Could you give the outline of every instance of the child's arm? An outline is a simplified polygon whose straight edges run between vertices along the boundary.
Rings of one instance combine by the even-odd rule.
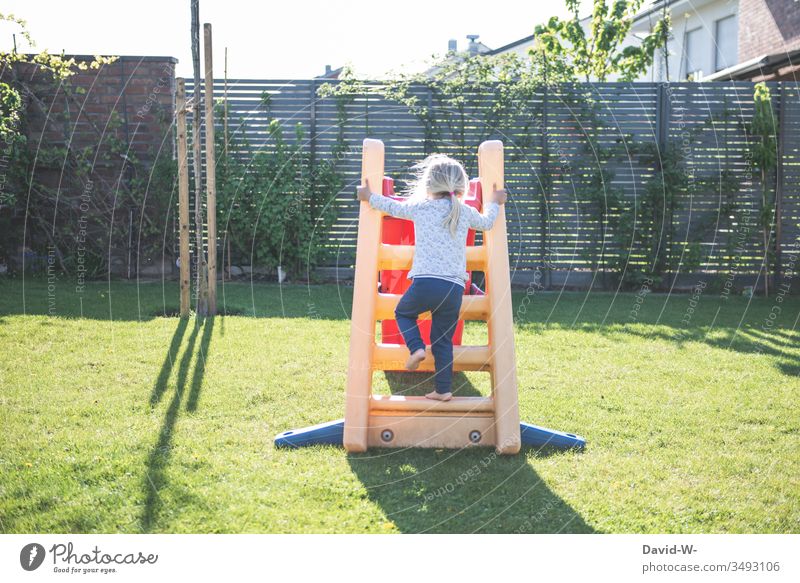
[[[410,201],[404,202],[398,202],[388,197],[373,193],[369,189],[368,181],[365,185],[357,188],[357,198],[362,201],[368,201],[371,207],[398,218],[412,219],[416,205]]]
[[[369,203],[372,208],[379,210],[395,217],[407,219],[413,219],[415,204],[409,201],[405,202],[399,202],[388,197],[372,193],[369,199]]]
[[[490,197],[490,199],[485,207],[485,214],[479,213],[475,208],[465,205],[467,210],[468,223],[471,228],[485,231],[491,229],[496,219],[499,212],[499,205],[505,203],[507,197],[505,189],[501,190],[495,190]]]

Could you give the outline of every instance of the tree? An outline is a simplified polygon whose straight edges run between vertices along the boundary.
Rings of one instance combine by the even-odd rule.
[[[208,278],[208,269],[204,246],[203,188],[202,175],[201,94],[199,23],[199,0],[190,0],[190,7],[191,19],[190,26],[194,89],[192,103],[192,140],[194,183],[194,203],[195,237],[196,241],[195,252],[196,261],[195,270],[197,299],[196,304],[196,313],[201,316],[209,315]],[[216,242],[209,241],[208,253],[216,253]]]
[[[610,75],[618,74],[623,81],[633,81],[652,65],[656,49],[664,47],[669,34],[670,24],[669,15],[665,13],[638,46],[623,46],[632,26],[635,16],[644,0],[615,0],[612,5],[608,0],[594,0],[592,14],[585,29],[579,16],[580,0],[564,0],[572,17],[564,20],[554,16],[544,25],[537,25],[534,34],[534,47],[529,51],[535,62],[546,63],[554,79],[575,81],[579,80],[605,82]]]
[[[752,163],[758,174],[762,193],[760,204],[759,220],[762,231],[762,240],[764,255],[765,276],[764,281],[764,295],[769,296],[769,283],[772,249],[771,241],[775,219],[775,194],[771,187],[768,179],[770,172],[774,170],[777,164],[777,120],[773,110],[770,89],[762,82],[755,85],[753,98],[755,110],[748,131]]]

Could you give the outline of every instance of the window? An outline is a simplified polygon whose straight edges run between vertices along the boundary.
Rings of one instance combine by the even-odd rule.
[[[683,68],[683,78],[697,80],[703,76],[702,65],[702,48],[701,44],[702,36],[702,28],[697,28],[685,32],[684,36],[683,57],[682,70]]]
[[[737,24],[736,15],[732,15],[715,22],[715,72],[737,64]]]

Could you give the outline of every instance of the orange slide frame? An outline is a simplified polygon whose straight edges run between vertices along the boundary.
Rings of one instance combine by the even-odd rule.
[[[383,345],[375,343],[375,324],[381,313],[385,314],[400,299],[376,292],[376,276],[382,262],[390,261],[405,268],[409,266],[413,254],[381,244],[382,213],[360,202],[349,363],[346,388],[346,403],[343,444],[349,452],[363,452],[369,447],[438,447],[457,448],[475,445],[493,445],[499,454],[515,454],[521,446],[517,393],[517,381],[505,212],[502,206],[493,229],[484,233],[484,246],[474,248],[471,259],[472,267],[486,274],[487,295],[476,302],[466,301],[461,311],[468,312],[473,302],[487,306],[482,314],[488,325],[488,347],[454,347],[454,370],[485,370],[491,374],[492,393],[490,397],[456,397],[448,402],[433,402],[422,397],[372,396],[372,376],[375,371],[396,369],[398,361],[405,360],[405,347],[398,345]],[[499,141],[486,141],[478,149],[479,175],[483,192],[487,193],[504,185],[503,144]],[[362,183],[381,184],[384,176],[384,145],[380,140],[364,139],[362,160]],[[432,370],[432,355],[428,355],[420,370]]]
[[[489,397],[454,397],[448,402],[430,400],[423,397],[392,395],[372,395],[373,374],[378,371],[395,371],[403,368],[408,354],[405,345],[376,343],[376,321],[392,318],[401,294],[380,293],[377,286],[380,269],[409,270],[413,260],[414,246],[383,244],[381,234],[383,213],[360,201],[345,411],[345,418],[301,429],[284,431],[275,437],[275,446],[292,448],[317,445],[343,445],[349,453],[363,452],[372,447],[416,447],[455,448],[491,446],[500,454],[516,454],[524,443],[528,446],[583,449],[585,441],[581,436],[519,422],[518,393],[510,273],[505,209],[502,205],[492,230],[484,232],[483,245],[467,247],[467,270],[484,271],[487,290],[484,296],[464,296],[460,316],[461,320],[486,320],[488,329],[488,344],[484,346],[454,346],[454,371],[485,371],[490,374],[492,390]],[[479,178],[483,194],[504,187],[503,143],[499,141],[485,141],[478,148]],[[377,139],[365,139],[363,143],[361,184],[381,185],[384,178],[385,145]],[[419,367],[419,371],[433,371],[434,365],[429,346],[426,357]]]

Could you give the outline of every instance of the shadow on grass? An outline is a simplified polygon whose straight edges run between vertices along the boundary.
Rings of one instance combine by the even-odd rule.
[[[457,451],[420,449],[388,450],[372,449],[366,453],[348,455],[351,470],[365,486],[370,499],[377,504],[402,533],[590,533],[595,532],[574,509],[549,488],[531,466],[526,452],[511,456],[499,456],[490,448],[470,448]],[[538,457],[550,455],[574,455],[549,452],[534,454]]]
[[[150,532],[156,522],[162,505],[160,493],[168,482],[166,471],[170,460],[174,430],[179,417],[182,402],[188,386],[188,397],[185,407],[188,412],[196,410],[210,348],[210,342],[214,326],[214,318],[196,319],[185,349],[179,361],[174,392],[163,419],[157,440],[148,457],[142,488],[145,494],[144,508],[140,520],[140,528],[142,532]],[[175,357],[189,319],[185,319],[177,326],[170,348],[170,352],[165,360],[151,395],[150,402],[151,406],[156,405],[166,390]],[[189,368],[193,359],[195,365],[189,382]],[[202,333],[199,345],[195,352],[195,345],[201,329]]]
[[[771,319],[777,299],[731,297],[724,301],[710,298],[697,306],[690,326],[682,325],[690,296],[654,294],[643,303],[637,317],[638,326],[630,326],[631,305],[637,305],[637,294],[627,292],[622,294],[573,292],[530,295],[514,290],[514,306],[517,311],[525,298],[532,304],[524,314],[528,321],[518,322],[518,330],[534,333],[554,327],[600,333],[611,336],[619,334],[622,325],[624,332],[650,339],[659,338],[675,343],[698,342],[743,353],[763,353],[776,357],[776,365],[786,376],[800,375],[800,355],[795,348],[800,342],[800,334],[795,330],[800,298],[788,295],[782,302],[781,318],[773,323]],[[65,278],[56,282],[56,315],[62,318],[126,321],[144,321],[177,312],[179,293],[177,282],[88,282],[81,294],[76,294],[74,283]],[[340,285],[281,285],[264,283],[230,282],[222,285],[223,299],[218,306],[220,312],[258,318],[297,318],[333,321],[347,320],[351,317],[352,288]],[[21,279],[0,280],[0,325],[6,323],[4,316],[23,314],[51,316],[51,302],[49,284],[45,278],[27,278],[23,287]],[[158,402],[160,388],[163,382],[154,387],[154,400]],[[767,331],[760,329],[768,319],[773,326]],[[714,335],[707,336],[707,326],[714,324]],[[470,389],[466,386],[461,394],[468,395]],[[720,340],[720,331],[729,338]]]
[[[689,348],[692,343],[702,343],[714,348],[733,351],[743,354],[763,354],[774,357],[777,368],[787,376],[800,376],[800,333],[776,329],[767,331],[754,327],[730,328],[717,327],[711,330],[705,327],[682,328],[663,325],[644,328],[629,326],[623,329],[592,323],[583,323],[576,326],[576,330],[599,335],[614,340],[619,340],[620,336],[628,335],[647,340],[659,340],[673,344],[679,348]]]
[[[392,395],[418,396],[422,396],[431,391],[435,390],[434,373],[402,372],[387,371],[384,373]],[[480,391],[476,388],[465,374],[461,372],[458,372],[453,374],[453,392],[455,396],[481,396]]]
[[[22,315],[56,316],[66,319],[84,319],[119,322],[132,321],[150,321],[157,318],[176,318],[179,310],[179,288],[177,282],[93,281],[85,284],[81,293],[76,293],[74,282],[66,278],[58,279],[52,287],[44,278],[26,278],[24,284],[21,279],[4,280],[0,277],[0,325],[4,323],[5,316]],[[319,320],[347,320],[351,317],[352,287],[337,285],[315,285],[226,282],[221,287],[221,294],[217,307],[219,315],[265,318],[313,318]],[[54,304],[52,294],[57,298]]]
[[[514,456],[499,456],[490,448],[470,448],[459,451],[420,449],[373,449],[365,454],[349,455],[348,461],[354,473],[367,489],[369,497],[403,533],[441,532],[456,533],[487,532],[519,533],[594,532],[577,513],[546,485],[531,467],[526,451]],[[385,376],[392,394],[413,396],[422,395],[434,389],[433,373],[386,372]],[[481,396],[480,392],[463,372],[453,375],[453,393],[460,396]],[[538,458],[557,454],[553,449],[534,453]]]
[[[176,328],[171,342],[150,396],[150,405],[155,406],[160,400],[163,394],[166,389],[169,377],[175,365],[177,356],[190,318],[181,318]],[[197,334],[193,331],[192,338],[192,344]]]

